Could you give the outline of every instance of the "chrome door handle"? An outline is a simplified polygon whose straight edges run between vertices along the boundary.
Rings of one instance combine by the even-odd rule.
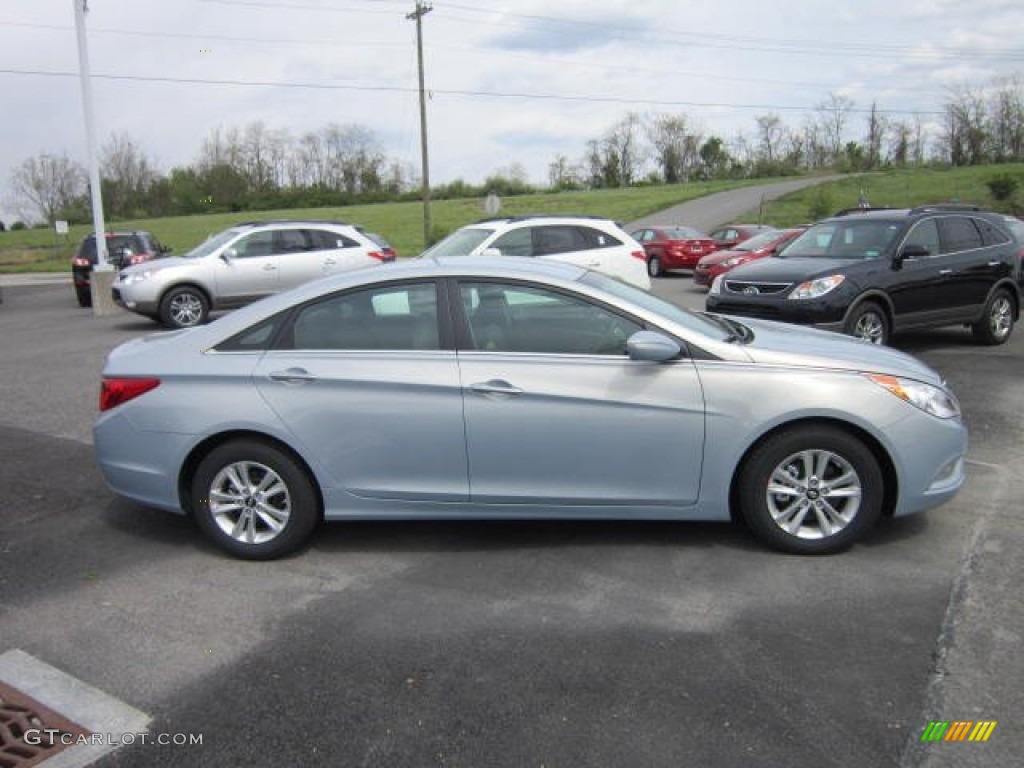
[[[943,269],[938,273],[941,275],[948,275],[953,273],[953,269]]]
[[[272,264],[266,264],[261,268],[265,271],[271,271],[276,269],[276,265]]]
[[[502,380],[491,380],[491,381],[475,383],[468,386],[470,391],[478,394],[491,395],[500,395],[511,396],[523,394],[523,390],[508,383]]]
[[[294,367],[281,371],[274,371],[268,374],[270,379],[279,382],[293,384],[298,384],[316,381],[317,377],[303,368]]]
[[[323,262],[324,265],[333,265],[337,263],[335,259],[331,258],[325,258]]]

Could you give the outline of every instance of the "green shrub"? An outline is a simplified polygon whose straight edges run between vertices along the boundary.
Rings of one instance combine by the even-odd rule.
[[[992,197],[998,201],[1008,201],[1013,197],[1018,187],[1018,179],[1009,174],[1002,174],[992,178],[985,182],[991,193]]]

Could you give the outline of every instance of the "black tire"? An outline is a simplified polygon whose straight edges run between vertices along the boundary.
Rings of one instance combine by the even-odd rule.
[[[647,262],[649,277],[659,277],[664,274],[661,268],[660,258],[657,256],[650,256]]]
[[[193,477],[191,487],[192,508],[198,524],[205,534],[221,548],[238,558],[254,560],[272,559],[293,552],[308,539],[322,515],[317,490],[304,468],[289,454],[269,444],[255,440],[239,439],[220,445],[202,460]]]
[[[179,286],[167,292],[160,303],[160,319],[167,326],[173,328],[185,328],[197,326],[205,323],[209,315],[209,301],[203,291],[192,286]]]
[[[91,289],[89,287],[75,286],[75,290],[76,298],[80,307],[91,307],[92,305]]]
[[[1007,290],[1000,288],[993,293],[986,304],[982,317],[975,323],[971,327],[975,340],[984,345],[998,345],[1007,341],[1012,332],[1014,324],[1014,305],[1012,297]]]
[[[890,331],[888,317],[880,305],[872,301],[865,301],[855,307],[848,317],[844,325],[844,333],[878,345],[885,345],[889,343]]]
[[[848,548],[874,526],[881,514],[884,479],[877,460],[860,440],[836,428],[822,425],[792,428],[771,437],[755,449],[741,468],[738,480],[738,498],[741,515],[754,535],[768,546],[789,553],[806,555],[831,554]],[[816,468],[824,465],[823,477],[807,476],[807,460]],[[830,482],[845,478],[840,485],[832,486]]]

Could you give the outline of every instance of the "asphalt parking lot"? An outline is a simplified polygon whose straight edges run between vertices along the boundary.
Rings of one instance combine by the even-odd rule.
[[[77,307],[68,284],[5,288],[0,313],[0,502],[0,653],[17,648],[151,715],[151,732],[202,734],[202,745],[124,745],[95,764],[103,766],[216,765],[445,766],[1011,766],[1024,761],[1020,576],[1024,390],[1024,328],[1001,348],[976,347],[966,331],[950,330],[897,339],[896,345],[925,359],[948,379],[962,400],[971,438],[968,486],[950,504],[915,518],[886,522],[863,544],[838,557],[787,557],[761,549],[743,530],[728,525],[644,523],[344,523],[321,528],[310,547],[296,557],[266,564],[232,561],[209,546],[188,521],[117,500],[106,490],[93,463],[89,439],[103,357],[118,342],[156,329],[150,322],[126,313],[101,319]],[[919,743],[930,720],[993,720],[999,723],[986,743]],[[656,292],[686,306],[701,308],[704,296],[681,274],[656,281]]]

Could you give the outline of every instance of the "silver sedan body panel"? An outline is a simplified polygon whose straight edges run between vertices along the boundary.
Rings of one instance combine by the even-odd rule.
[[[542,355],[472,352],[460,354],[459,362],[465,397],[465,425],[470,461],[470,491],[473,502],[612,505],[693,505],[699,490],[704,439],[704,396],[691,360],[664,365],[650,364],[613,356]]]
[[[96,454],[106,480],[116,493],[162,509],[183,511],[182,474],[194,450],[212,438],[235,433],[264,436],[298,455],[315,479],[327,519],[388,518],[601,518],[723,520],[730,518],[730,494],[745,457],[766,436],[797,422],[827,422],[864,435],[884,465],[892,469],[895,514],[908,514],[939,505],[963,485],[967,434],[960,418],[937,418],[893,394],[863,374],[879,373],[944,388],[937,374],[909,355],[818,331],[751,320],[749,343],[737,343],[711,323],[659,315],[644,298],[632,303],[581,281],[584,270],[532,260],[466,258],[424,261],[326,278],[264,300],[203,327],[130,341],[112,352],[103,371],[104,378],[158,377],[157,388],[100,414],[94,428]],[[358,287],[403,280],[458,279],[518,279],[603,302],[678,340],[685,352],[680,359],[659,364],[617,356],[485,352],[453,348],[430,351],[216,351],[224,341],[298,305]]]
[[[467,463],[462,412],[463,408],[455,352],[332,352],[322,351],[292,352],[269,352],[254,368],[255,387],[290,432],[292,447],[303,455],[315,457],[330,479],[330,487],[360,497],[398,500],[412,498],[443,501],[465,501],[468,497]]]

